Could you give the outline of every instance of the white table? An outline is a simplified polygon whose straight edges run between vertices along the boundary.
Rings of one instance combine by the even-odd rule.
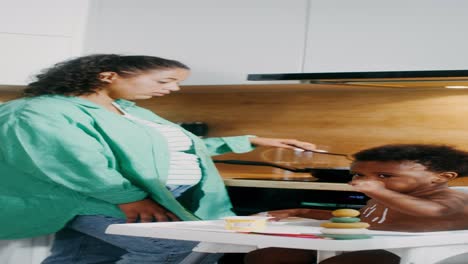
[[[468,231],[456,231],[421,233],[378,232],[370,239],[348,240],[330,240],[251,234],[237,233],[232,231],[224,230],[222,221],[212,221],[176,222],[128,224],[117,224],[109,226],[105,233],[134,236],[196,241],[202,242],[194,250],[193,254],[186,258],[183,263],[196,263],[206,252],[213,253],[248,252],[260,248],[275,247],[318,250],[320,261],[336,254],[335,252],[380,249],[391,251],[401,257],[400,264],[433,264],[453,256],[468,252]],[[311,220],[311,222],[304,222],[300,224],[283,224],[279,223],[270,225],[265,232],[288,233],[319,233],[318,221]]]

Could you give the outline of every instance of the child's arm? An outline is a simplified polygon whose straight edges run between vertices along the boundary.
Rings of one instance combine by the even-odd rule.
[[[409,215],[431,217],[441,217],[456,213],[464,209],[465,203],[463,198],[453,195],[444,195],[434,196],[431,200],[396,192],[385,188],[385,185],[381,182],[369,180],[354,180],[351,184],[355,190],[363,193],[382,204],[392,209]]]
[[[311,209],[303,208],[299,208],[295,209],[287,209],[283,210],[267,211],[268,215],[274,217],[274,220],[279,220],[290,217],[299,217],[315,219],[320,220],[327,220],[333,217],[331,213],[331,210]]]

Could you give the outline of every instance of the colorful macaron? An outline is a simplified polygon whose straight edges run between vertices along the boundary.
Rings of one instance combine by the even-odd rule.
[[[333,217],[331,218],[329,222],[325,222],[320,225],[322,227],[321,232],[323,237],[335,239],[366,239],[372,237],[366,233],[368,233],[369,224],[364,222],[360,222],[360,218],[358,218],[360,212],[356,210],[352,209],[339,209],[332,212]]]

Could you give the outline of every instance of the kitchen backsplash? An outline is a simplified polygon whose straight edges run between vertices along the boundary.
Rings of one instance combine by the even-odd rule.
[[[145,107],[174,122],[203,122],[209,127],[208,136],[230,136],[247,134],[268,137],[294,138],[311,142],[327,147],[330,152],[352,153],[364,148],[391,143],[429,143],[453,145],[468,151],[467,137],[468,133],[468,89],[401,89],[397,88],[347,87],[305,84],[292,84],[290,85],[255,85],[182,87],[182,91],[168,96],[139,101],[139,105]],[[247,154],[241,154],[242,158],[261,160],[263,148]],[[10,100],[20,94],[0,90],[0,101]]]

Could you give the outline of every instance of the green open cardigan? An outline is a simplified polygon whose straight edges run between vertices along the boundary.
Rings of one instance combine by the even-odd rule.
[[[18,99],[0,105],[0,239],[8,239],[37,236],[52,233],[59,230],[76,215],[105,215],[115,217],[125,217],[116,205],[137,201],[149,196],[183,220],[214,219],[233,214],[230,201],[218,172],[210,157],[214,155],[230,152],[243,153],[253,149],[246,136],[201,139],[184,130],[194,143],[195,154],[199,157],[203,174],[201,182],[192,188],[177,201],[165,186],[169,163],[169,153],[167,143],[162,136],[155,136],[148,128],[109,111],[98,105],[82,98],[53,95]],[[137,117],[167,125],[178,126],[147,110],[136,106],[133,102],[117,100],[118,104],[127,112]]]

